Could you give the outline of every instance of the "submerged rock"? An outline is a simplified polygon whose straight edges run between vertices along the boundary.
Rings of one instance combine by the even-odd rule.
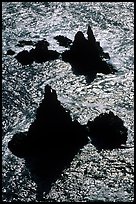
[[[62,60],[63,60],[70,63],[74,72],[74,73],[87,75],[91,74],[102,73],[106,74],[115,73],[116,71],[111,64],[110,64],[103,60],[104,59],[110,59],[110,57],[108,53],[104,53],[102,47],[101,48],[99,42],[96,42],[95,38],[91,29],[89,25],[88,27],[87,34],[88,35],[88,39],[85,38],[83,33],[80,31],[79,31],[76,33],[74,41],[71,47],[70,46],[70,50],[66,50],[66,51],[62,53]]]
[[[33,45],[31,46],[35,45],[35,42],[34,42],[30,40],[20,40],[16,46],[21,47],[23,47],[27,45]]]
[[[99,116],[94,119],[94,121],[88,121],[87,125],[89,137],[91,138],[92,142],[92,144],[96,146],[99,149],[110,149],[117,148],[121,147],[122,144],[126,144],[127,138],[127,128],[123,125],[123,121],[116,115],[114,115],[114,113],[110,111],[109,114],[107,113],[100,114]]]
[[[58,35],[59,36],[55,36],[54,39],[56,39],[59,43],[60,46],[69,47],[70,47],[70,46],[72,42],[73,41],[68,38],[64,36]]]

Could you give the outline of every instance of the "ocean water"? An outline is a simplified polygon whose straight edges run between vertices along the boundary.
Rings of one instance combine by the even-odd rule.
[[[134,2],[29,2],[3,2],[2,5],[2,131],[2,200],[9,202],[17,201],[34,202],[40,201],[73,202],[82,201],[125,202],[133,202],[134,198],[134,98]],[[39,186],[32,177],[31,174],[25,165],[24,159],[18,158],[11,153],[7,146],[8,142],[16,132],[23,131],[27,131],[30,125],[34,121],[36,110],[43,97],[45,84],[49,84],[52,88],[56,90],[58,97],[64,107],[70,110],[71,117],[78,120],[82,124],[86,124],[89,119],[92,120],[101,113],[112,111],[124,121],[124,125],[128,128],[128,136],[127,145],[132,148],[124,149],[104,150],[100,152],[89,142],[74,158],[69,168],[62,172],[62,176],[53,184],[50,192],[46,195],[46,189],[39,190]],[[94,33],[96,40],[99,41],[104,51],[109,53],[111,62],[117,70],[117,73],[108,75],[98,74],[94,81],[88,84],[84,75],[75,75],[72,71],[70,64],[64,62],[60,59],[48,62],[23,66],[12,56],[6,54],[8,49],[12,49],[17,53],[25,48],[16,46],[19,40],[31,40],[36,41],[46,39],[50,44],[49,49],[57,50],[59,52],[63,52],[66,48],[59,46],[54,37],[58,35],[63,35],[73,40],[76,33],[81,30],[87,38],[87,26],[90,25]],[[26,46],[25,49],[30,50],[32,46]]]

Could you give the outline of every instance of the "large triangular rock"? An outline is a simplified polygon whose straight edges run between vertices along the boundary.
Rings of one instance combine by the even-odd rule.
[[[29,128],[28,132],[16,133],[9,142],[8,145],[9,148],[12,153],[17,156],[25,159],[26,167],[29,169],[34,180],[39,183],[36,178],[37,178],[44,182],[46,186],[50,189],[51,183],[55,181],[61,174],[63,170],[69,166],[74,157],[83,146],[87,144],[88,140],[87,136],[87,132],[85,126],[78,123],[78,121],[72,121],[70,114],[61,104],[58,100],[56,93],[48,84],[45,88],[45,93],[44,98],[41,103],[38,109],[37,108],[36,119],[32,123]]]
[[[44,98],[41,103],[36,113],[36,118],[29,128],[28,132],[23,135],[23,133],[18,133],[14,135],[12,139],[9,143],[9,148],[15,155],[25,157],[31,155],[36,155],[45,154],[49,156],[55,152],[54,157],[60,157],[60,161],[62,157],[66,158],[71,156],[70,155],[76,154],[80,148],[82,148],[87,142],[86,131],[84,126],[80,125],[78,121],[72,121],[70,114],[61,104],[58,100],[55,90],[51,89],[51,87],[47,85],[45,88],[45,93]]]
[[[87,35],[88,35],[88,39],[85,38],[83,33],[80,31],[79,31],[76,33],[74,41],[71,47],[70,46],[70,50],[66,50],[66,51],[62,53],[62,60],[63,60],[70,63],[73,69],[74,73],[88,75],[99,73],[109,74],[111,73],[115,73],[116,71],[111,64],[108,63],[104,60],[102,59],[108,59],[110,58],[108,53],[104,53],[102,47],[101,48],[99,42],[96,41],[92,30],[90,26],[88,26]]]

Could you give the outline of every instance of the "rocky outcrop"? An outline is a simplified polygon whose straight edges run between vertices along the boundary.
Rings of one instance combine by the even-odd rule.
[[[95,38],[92,30],[90,26],[88,26],[87,34],[88,38],[86,39],[81,31],[78,31],[75,36],[75,38],[72,45],[72,40],[68,39],[68,38],[61,35],[56,36],[53,38],[58,41],[61,46],[69,47],[71,49],[64,51],[61,55],[62,55],[62,60],[71,64],[73,72],[76,74],[83,74],[90,77],[93,80],[96,76],[97,73],[110,74],[110,73],[114,74],[117,70],[115,70],[111,64],[108,61],[110,58],[109,54],[104,52],[99,42],[97,42]],[[40,63],[52,60],[58,59],[60,55],[58,52],[53,50],[48,50],[49,43],[45,39],[40,41],[36,43],[30,40],[31,41],[22,40],[16,45],[22,47],[26,45],[31,45],[36,47],[34,49],[33,47],[30,51],[24,50],[18,53],[15,57],[22,65],[32,64],[34,61],[38,63]]]
[[[16,133],[8,144],[8,146],[12,153],[19,157],[29,158],[32,157],[38,158],[39,162],[42,157],[42,163],[44,162],[46,168],[45,173],[49,175],[52,168],[57,171],[57,169],[64,167],[66,165],[70,164],[70,162],[73,158],[76,153],[88,142],[88,138],[87,138],[85,126],[80,124],[78,121],[72,121],[70,114],[61,104],[58,100],[56,93],[48,84],[45,88],[45,93],[44,98],[42,102],[37,110],[36,114],[36,118],[32,124],[31,124],[27,133]]]
[[[34,61],[32,56],[31,55],[29,51],[25,50],[24,50],[20,52],[14,57],[19,61],[17,62],[21,63],[22,65],[26,65],[34,63],[32,62]]]
[[[22,132],[16,133],[8,143],[8,147],[12,153],[18,157],[25,159],[25,163],[30,172],[32,177],[38,185],[46,185],[46,191],[49,192],[52,183],[56,181],[61,174],[63,170],[69,166],[74,157],[84,145],[88,144],[88,135],[91,139],[93,145],[100,150],[103,149],[108,149],[119,148],[121,144],[125,144],[127,137],[127,129],[123,125],[123,121],[117,116],[116,116],[111,112],[100,115],[93,120],[95,121],[88,121],[87,125],[82,125],[76,120],[73,121],[70,115],[70,112],[63,107],[57,98],[56,92],[50,86],[46,85],[44,97],[36,112],[36,117],[30,126],[27,132]]]
[[[18,61],[19,62],[23,65],[32,64],[35,60],[35,62],[40,63],[48,61],[57,59],[59,57],[59,53],[56,51],[52,50],[48,50],[49,43],[45,40],[41,40],[43,41],[39,41],[35,44],[35,48],[32,48],[30,51],[24,50],[18,53],[15,57]]]
[[[29,128],[28,132],[22,133],[16,133],[13,137],[9,144],[9,149],[17,156],[23,157],[35,154],[43,154],[45,153],[49,156],[51,152],[55,152],[54,158],[57,154],[57,156],[62,162],[62,158],[64,155],[64,159],[74,153],[74,154],[88,142],[87,135],[92,139],[93,144],[102,148],[114,148],[118,147],[122,144],[125,144],[127,139],[127,128],[123,126],[123,121],[116,115],[111,112],[101,114],[94,119],[94,121],[88,121],[87,125],[82,125],[77,121],[72,121],[70,114],[61,104],[57,98],[56,92],[51,87],[47,85],[45,88],[45,93],[44,98],[42,102],[37,110],[36,114],[36,118]]]
[[[58,100],[56,93],[48,84],[45,88],[45,94],[43,99],[36,113],[36,118],[29,128],[28,132],[16,133],[13,137],[8,143],[8,147],[13,154],[17,156],[25,159],[26,168],[27,167],[31,173],[31,177],[37,184],[38,188],[43,189],[44,184],[44,192],[46,188],[46,193],[48,193],[51,187],[51,184],[57,180],[60,177],[63,170],[69,166],[74,157],[83,146],[88,143],[87,133],[84,125],[80,125],[78,121],[72,121],[70,114],[61,104]]]
[[[114,115],[114,113],[110,111],[109,113],[105,113],[101,114],[92,121],[88,121],[87,125],[89,137],[91,138],[93,144],[99,149],[112,149],[121,147],[122,144],[126,144],[127,138],[127,128],[123,125],[123,121],[116,115]]]
[[[12,138],[8,143],[8,147],[12,153],[18,157],[22,158],[26,156],[28,154],[26,154],[28,150],[26,150],[25,147],[28,149],[27,144],[27,132],[20,132],[15,134],[14,134]]]
[[[127,139],[127,128],[123,126],[123,121],[119,117],[114,115],[112,112],[101,114],[92,121],[88,121],[87,125],[82,125],[77,121],[72,121],[70,114],[61,104],[57,98],[56,92],[51,87],[47,85],[45,88],[45,93],[44,98],[42,102],[37,110],[36,114],[36,118],[29,128],[28,132],[22,133],[16,133],[11,140],[8,145],[9,149],[17,156],[21,157],[25,157],[33,155],[46,155],[49,159],[51,155],[59,162],[67,160],[68,158],[72,159],[73,157],[78,151],[81,148],[88,142],[87,135],[92,139],[92,144],[93,144],[101,148],[109,148],[109,149],[118,147],[122,144],[125,144]]]
[[[69,48],[72,43],[72,42],[73,41],[68,38],[64,36],[58,35],[59,36],[55,36],[54,39],[56,39],[59,43],[60,46],[63,46],[67,48],[68,46]]]
[[[70,63],[74,72],[74,73],[87,75],[92,74],[101,73],[106,74],[115,73],[116,71],[111,64],[107,63],[104,59],[110,59],[110,57],[108,53],[104,53],[102,47],[101,48],[99,42],[96,42],[95,38],[91,29],[89,25],[88,27],[87,34],[88,35],[88,39],[86,39],[81,31],[79,31],[76,33],[74,41],[71,47],[70,46],[70,50],[66,50],[66,51],[62,53],[62,60],[63,60]]]

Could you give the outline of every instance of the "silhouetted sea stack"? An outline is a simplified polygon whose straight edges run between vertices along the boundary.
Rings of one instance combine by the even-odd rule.
[[[115,73],[116,71],[111,64],[107,63],[104,59],[110,59],[110,57],[108,53],[104,53],[102,47],[101,48],[99,42],[96,42],[95,38],[91,29],[89,25],[88,27],[87,34],[88,35],[88,39],[85,38],[83,33],[80,31],[77,32],[73,43],[69,50],[64,51],[62,54],[62,60],[63,60],[70,63],[72,67],[74,72],[78,74],[82,74],[86,75],[94,73],[102,73],[106,74]]]
[[[44,98],[42,102],[37,110],[36,114],[36,118],[29,128],[27,135],[23,135],[23,133],[18,133],[14,135],[12,140],[9,143],[9,147],[12,152],[17,156],[22,155],[28,156],[33,155],[41,155],[43,154],[50,158],[52,154],[54,159],[55,158],[58,162],[67,160],[68,158],[72,159],[73,157],[78,151],[81,148],[88,142],[85,126],[81,125],[78,121],[72,121],[70,114],[61,104],[58,100],[56,93],[48,84],[45,88],[45,93]],[[22,141],[22,147],[20,146]],[[18,151],[22,151],[22,154]],[[16,152],[17,149],[17,154]]]
[[[94,119],[94,121],[88,121],[87,126],[89,135],[92,141],[92,145],[93,144],[99,149],[110,149],[117,148],[121,147],[122,144],[126,144],[127,138],[127,128],[123,125],[123,121],[116,115],[114,115],[114,113],[110,111],[109,114],[107,113],[100,114],[99,116]]]
[[[121,144],[125,144],[127,140],[127,128],[123,126],[123,121],[119,117],[114,115],[112,112],[101,114],[92,121],[88,121],[87,125],[82,125],[77,121],[72,121],[70,114],[60,103],[57,98],[56,92],[50,86],[46,85],[45,90],[44,98],[42,102],[37,110],[36,114],[36,118],[29,128],[28,132],[16,133],[13,137],[8,146],[12,153],[19,157],[25,157],[33,155],[48,155],[49,158],[53,152],[54,158],[58,159],[58,162],[63,160],[72,159],[73,157],[78,151],[81,148],[88,142],[87,135],[92,139],[92,144],[93,144],[100,149],[106,148],[109,149],[120,147]]]
[[[88,144],[88,135],[92,139],[92,143],[100,150],[105,148],[110,149],[116,148],[125,143],[127,139],[127,129],[123,125],[123,121],[111,112],[109,114],[105,113],[100,115],[93,120],[95,121],[88,121],[87,125],[82,125],[76,120],[72,121],[70,114],[60,103],[57,98],[56,92],[50,86],[46,85],[44,97],[42,101],[37,110],[35,119],[30,126],[27,132],[22,132],[16,133],[8,143],[8,147],[12,153],[18,157],[26,159],[25,160],[26,167],[30,170],[32,178],[38,183],[37,178],[43,182],[44,180],[46,186],[48,186],[47,191],[49,191],[52,182],[54,182],[61,174],[63,170],[69,166],[74,157],[84,145]]]

